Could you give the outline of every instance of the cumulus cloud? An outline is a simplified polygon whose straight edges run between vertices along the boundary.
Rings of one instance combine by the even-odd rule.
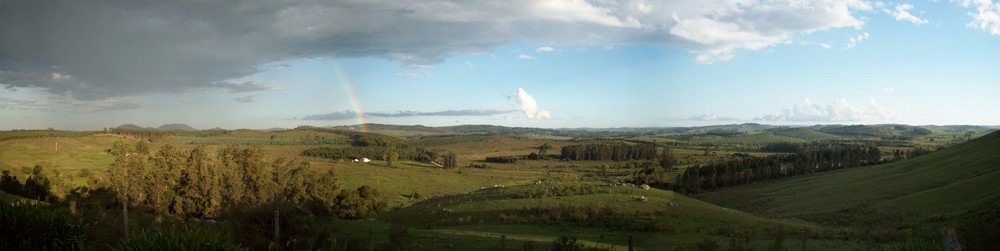
[[[860,107],[850,104],[846,99],[842,98],[836,100],[826,105],[821,105],[814,103],[810,98],[805,98],[802,103],[793,105],[792,109],[786,109],[777,114],[770,114],[755,118],[755,120],[774,121],[817,122],[881,122],[896,121],[898,117],[893,110],[877,102],[873,97],[869,97],[865,107]]]
[[[861,28],[865,23],[857,12],[872,10],[863,0],[769,1],[724,0],[720,1],[615,1],[581,0],[495,1],[405,0],[355,1],[140,1],[123,4],[118,1],[94,0],[55,1],[6,0],[0,10],[0,85],[39,88],[55,94],[65,94],[77,99],[90,100],[150,93],[172,93],[213,89],[217,82],[244,77],[269,69],[260,66],[282,61],[320,57],[377,57],[395,61],[407,68],[425,68],[456,55],[487,52],[505,44],[527,42],[609,46],[621,44],[652,44],[684,49],[694,53],[696,62],[713,63],[733,59],[738,50],[757,50],[779,45],[797,35],[838,28]],[[988,19],[976,19],[984,27],[997,27]],[[53,78],[52,69],[69,78]]]
[[[858,44],[863,41],[869,38],[870,34],[866,32],[863,33],[856,36],[848,37],[848,42],[846,46],[845,45],[845,49],[849,49],[854,48]]]
[[[246,96],[234,98],[235,101],[242,103],[252,103],[256,101],[256,95],[250,95]]]
[[[538,108],[536,100],[531,96],[522,88],[518,88],[517,92],[513,96],[517,101],[521,108],[521,111],[526,115],[528,119],[550,119],[552,118],[549,112]]]
[[[865,22],[854,15],[856,11],[870,11],[872,7],[863,1],[851,0],[845,1],[822,0],[818,1],[724,1],[720,2],[708,1],[695,1],[690,12],[671,12],[670,16],[674,24],[667,29],[669,33],[683,42],[689,44],[689,50],[697,53],[696,62],[706,64],[730,60],[737,49],[758,50],[789,42],[794,35],[810,33],[823,30],[848,27],[861,28]]]
[[[901,4],[895,6],[894,10],[887,9],[883,9],[883,13],[884,12],[894,17],[898,21],[907,21],[919,25],[927,24],[929,22],[925,19],[922,19],[915,16],[908,12],[915,6],[908,4]]]
[[[537,59],[536,57],[524,54],[520,54],[515,58],[522,60],[532,60]]]
[[[972,27],[988,32],[992,35],[1000,35],[1000,2],[995,2],[992,0],[959,0],[960,5],[966,8],[974,7],[975,11],[968,14],[973,20],[967,26]]]
[[[710,114],[705,114],[693,116],[687,118],[684,120],[693,121],[737,121],[740,120],[735,118],[729,117],[722,117],[715,115],[717,114],[708,113]]]
[[[895,87],[890,85],[891,86],[887,86],[883,88],[883,92],[888,93],[893,93],[895,91]]]
[[[819,46],[825,49],[829,49],[833,47],[832,46],[830,43],[819,43]]]
[[[539,47],[534,51],[539,52],[551,52],[555,50],[551,47],[545,46],[541,47]]]

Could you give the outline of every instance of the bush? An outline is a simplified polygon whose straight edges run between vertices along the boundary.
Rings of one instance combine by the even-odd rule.
[[[204,230],[196,229],[181,228],[179,229],[165,229],[158,231],[152,230],[148,231],[146,230],[134,233],[128,238],[121,241],[113,250],[248,250],[233,243],[228,239],[221,236],[212,234]]]
[[[0,206],[0,250],[27,250],[31,249],[52,250],[72,250],[81,249],[84,242],[86,229],[81,220],[73,217],[64,211],[44,208],[26,203],[18,203],[10,204],[4,201]]]
[[[555,239],[551,244],[551,250],[556,251],[573,251],[580,250],[583,246],[577,243],[577,238],[573,237],[565,236],[560,236]]]

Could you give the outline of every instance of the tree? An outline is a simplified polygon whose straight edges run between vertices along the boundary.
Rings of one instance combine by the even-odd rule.
[[[660,157],[661,157],[659,164],[663,169],[668,171],[675,166],[676,162],[676,159],[672,151],[668,148],[664,148]]]
[[[540,155],[546,155],[548,150],[553,148],[553,146],[547,143],[543,143],[545,144],[540,145],[538,149],[539,149],[538,154]]]
[[[399,153],[395,152],[390,152],[392,153],[389,153],[387,158],[386,159],[388,167],[392,168],[392,163],[398,160],[400,156]]]
[[[451,152],[445,155],[444,156],[444,167],[447,168],[456,168],[457,166],[457,159],[455,155],[455,153]]]
[[[144,156],[137,152],[134,152],[135,148],[131,147],[123,141],[115,141],[112,146],[108,151],[114,158],[114,162],[111,168],[108,169],[108,174],[109,188],[116,193],[117,197],[122,203],[123,215],[125,232],[127,237],[128,231],[128,221],[127,204],[137,205],[142,201],[143,189],[144,185],[139,182],[143,182],[146,174]]]

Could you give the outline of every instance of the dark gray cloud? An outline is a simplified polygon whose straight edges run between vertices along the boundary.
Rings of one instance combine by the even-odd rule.
[[[394,113],[373,112],[363,114],[364,117],[381,117],[394,118],[403,117],[426,116],[488,116],[518,112],[519,110],[480,109],[465,109],[463,110],[451,110],[431,112],[405,111],[401,111]],[[359,118],[357,112],[346,110],[344,111],[324,114],[310,115],[303,117],[303,120],[342,120]]]
[[[343,111],[324,114],[309,115],[302,118],[302,120],[343,120],[354,119],[358,118],[358,113],[348,110]]]
[[[226,90],[231,93],[236,93],[249,92],[271,90],[280,89],[279,85],[267,83],[259,83],[252,81],[247,81],[240,83],[233,83],[225,82],[215,83],[213,87]]]
[[[863,20],[853,17],[853,10],[872,8],[857,0],[836,1],[826,0],[790,5],[781,1],[739,4],[713,1],[641,2],[535,0],[515,1],[388,0],[376,1],[261,0],[175,1],[70,0],[0,0],[0,85],[42,88],[53,94],[66,95],[79,100],[91,100],[150,93],[177,93],[215,88],[214,84],[275,68],[261,66],[278,61],[318,57],[379,57],[399,62],[403,67],[418,68],[441,62],[452,55],[485,52],[504,44],[527,41],[551,44],[577,44],[604,45],[648,43],[681,47],[699,55],[698,61],[710,63],[730,59],[735,49],[757,50],[787,42],[793,35],[840,27],[861,27]]]

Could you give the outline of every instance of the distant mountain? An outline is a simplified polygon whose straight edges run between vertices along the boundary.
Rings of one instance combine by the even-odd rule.
[[[175,130],[190,131],[194,131],[198,130],[185,124],[166,124],[157,128],[157,130]]]
[[[156,128],[150,127],[142,127],[132,124],[124,124],[115,128],[122,129],[145,130],[171,130],[192,131],[196,131],[198,130],[185,124],[165,124],[161,126]]]
[[[861,125],[839,126],[830,126],[824,127],[818,131],[839,136],[852,137],[876,137],[889,136],[893,135],[891,130],[881,128],[873,126]]]
[[[117,127],[115,128],[122,129],[134,129],[138,130],[145,129],[149,129],[147,128],[142,127],[132,124],[124,124]]]

